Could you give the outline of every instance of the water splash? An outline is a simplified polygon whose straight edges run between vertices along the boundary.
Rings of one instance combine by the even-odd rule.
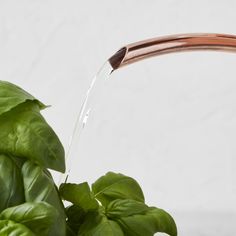
[[[79,141],[82,131],[85,127],[89,119],[89,116],[92,111],[91,105],[91,101],[93,96],[94,91],[99,90],[100,84],[105,80],[109,78],[111,73],[114,70],[108,60],[101,68],[98,72],[94,77],[87,91],[79,113],[75,125],[72,135],[70,139],[69,146],[66,156],[66,163],[67,169],[65,174],[62,174],[59,180],[59,185],[64,182],[66,182],[70,173],[70,171],[73,160],[74,153],[78,150]]]

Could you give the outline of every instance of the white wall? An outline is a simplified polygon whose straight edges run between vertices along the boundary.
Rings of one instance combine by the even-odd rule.
[[[190,210],[214,210],[225,211],[223,219],[235,219],[236,215],[227,214],[236,208],[232,205],[235,199],[236,163],[233,159],[236,152],[234,143],[236,127],[235,117],[236,97],[235,62],[236,56],[232,54],[216,53],[197,53],[170,55],[139,63],[116,72],[113,76],[114,80],[104,85],[103,94],[94,105],[97,111],[81,138],[79,158],[74,160],[71,179],[75,181],[94,180],[105,171],[112,170],[123,172],[137,178],[142,184],[147,196],[147,200],[173,212],[179,219],[180,224],[186,220],[180,213]],[[0,79],[16,83],[30,92],[47,104],[52,104],[51,108],[43,112],[48,121],[58,134],[67,150],[76,119],[85,93],[94,75],[107,58],[125,44],[152,37],[179,33],[202,32],[214,32],[236,34],[236,2],[232,0],[223,1],[217,0],[185,0],[179,1],[169,0],[129,1],[119,0],[81,1],[45,0],[37,1],[30,0],[26,1],[0,1]],[[235,226],[227,220],[221,227],[229,228]],[[203,221],[212,223],[207,215]],[[181,231],[183,235],[188,233],[187,229]],[[222,221],[221,217],[217,221]]]

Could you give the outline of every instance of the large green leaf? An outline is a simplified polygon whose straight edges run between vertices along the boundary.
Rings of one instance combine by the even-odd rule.
[[[145,214],[149,209],[149,207],[145,204],[141,202],[136,201],[131,199],[121,199],[123,200],[118,199],[111,202],[106,209],[106,214],[110,219],[125,217],[130,216],[138,214]]]
[[[77,184],[63,184],[61,185],[59,190],[62,197],[64,199],[80,207],[84,210],[86,211],[90,211],[98,209],[98,203],[95,199],[93,195],[87,182],[83,182],[85,183]]]
[[[137,201],[144,202],[144,196],[141,188],[137,182],[137,181],[130,177],[124,175],[111,172],[108,172],[108,173],[100,178],[92,185],[92,189],[94,193],[96,198],[105,206],[107,205],[112,201],[118,199],[132,199]]]
[[[13,222],[15,221],[5,220],[0,220],[0,236],[38,236],[32,232],[32,231],[22,224],[18,223]]]
[[[155,208],[151,208],[144,214],[137,214],[125,217],[115,218],[116,222],[118,222],[124,232],[126,236],[152,236],[156,233],[158,232],[162,232],[167,234],[171,236],[177,236],[177,230],[176,225],[173,219],[168,213],[161,209]]]
[[[90,213],[92,214],[88,214],[83,225],[80,227],[79,234],[77,235],[84,236],[124,236],[124,234],[119,225],[114,221],[107,219],[107,217],[99,213]]]
[[[51,226],[53,225],[58,216],[58,212],[54,207],[49,204],[45,202],[31,203],[28,202],[17,206],[5,209],[0,215],[0,220],[10,220],[24,225],[37,235],[46,236],[47,236]]]
[[[65,169],[64,150],[62,145],[57,136],[52,129],[46,122],[39,112],[39,106],[32,102],[28,101],[21,104],[9,111],[5,113],[0,116],[0,153],[9,153],[15,156],[29,159],[43,167],[52,169],[63,172],[66,170]]]
[[[58,210],[59,214],[58,218],[51,230],[50,235],[65,236],[65,216],[64,207],[59,195],[57,188],[50,173],[46,170],[35,164],[30,161],[26,161],[22,168],[22,174],[25,192],[25,198],[27,202],[37,202],[44,201],[52,205]]]
[[[12,157],[5,155],[1,154],[0,157],[0,212],[6,208],[23,203],[25,199],[24,196],[24,188],[21,175],[21,171],[20,169],[14,161]]]
[[[25,198],[27,202],[37,202],[44,201],[52,205],[62,213],[64,213],[64,208],[58,192],[52,177],[50,173],[46,170],[37,165],[30,161],[26,161],[23,166],[21,172],[22,174],[23,182],[25,193]]]
[[[40,108],[41,109],[45,108],[46,106],[37,100],[31,95],[19,87],[11,83],[4,81],[0,81],[0,115],[10,110],[20,104],[23,103],[28,100],[31,100],[38,104],[38,105]]]

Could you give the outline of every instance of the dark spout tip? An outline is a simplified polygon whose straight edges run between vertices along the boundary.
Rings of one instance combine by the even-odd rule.
[[[120,66],[126,54],[127,49],[128,48],[124,47],[122,48],[115,53],[112,57],[110,57],[108,61],[109,61],[113,69],[114,70],[118,69]]]

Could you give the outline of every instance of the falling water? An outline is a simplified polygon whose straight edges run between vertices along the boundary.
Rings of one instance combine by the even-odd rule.
[[[70,173],[71,167],[73,160],[74,152],[76,152],[79,144],[78,139],[79,141],[82,132],[89,118],[90,113],[92,112],[91,101],[92,100],[93,100],[94,91],[95,91],[99,90],[100,86],[104,80],[108,79],[113,69],[108,60],[101,68],[98,72],[94,77],[88,89],[77,118],[73,132],[70,140],[69,145],[68,151],[66,155],[66,164],[67,168],[66,173],[61,176],[59,180],[59,186],[62,182],[66,182],[68,177]]]

